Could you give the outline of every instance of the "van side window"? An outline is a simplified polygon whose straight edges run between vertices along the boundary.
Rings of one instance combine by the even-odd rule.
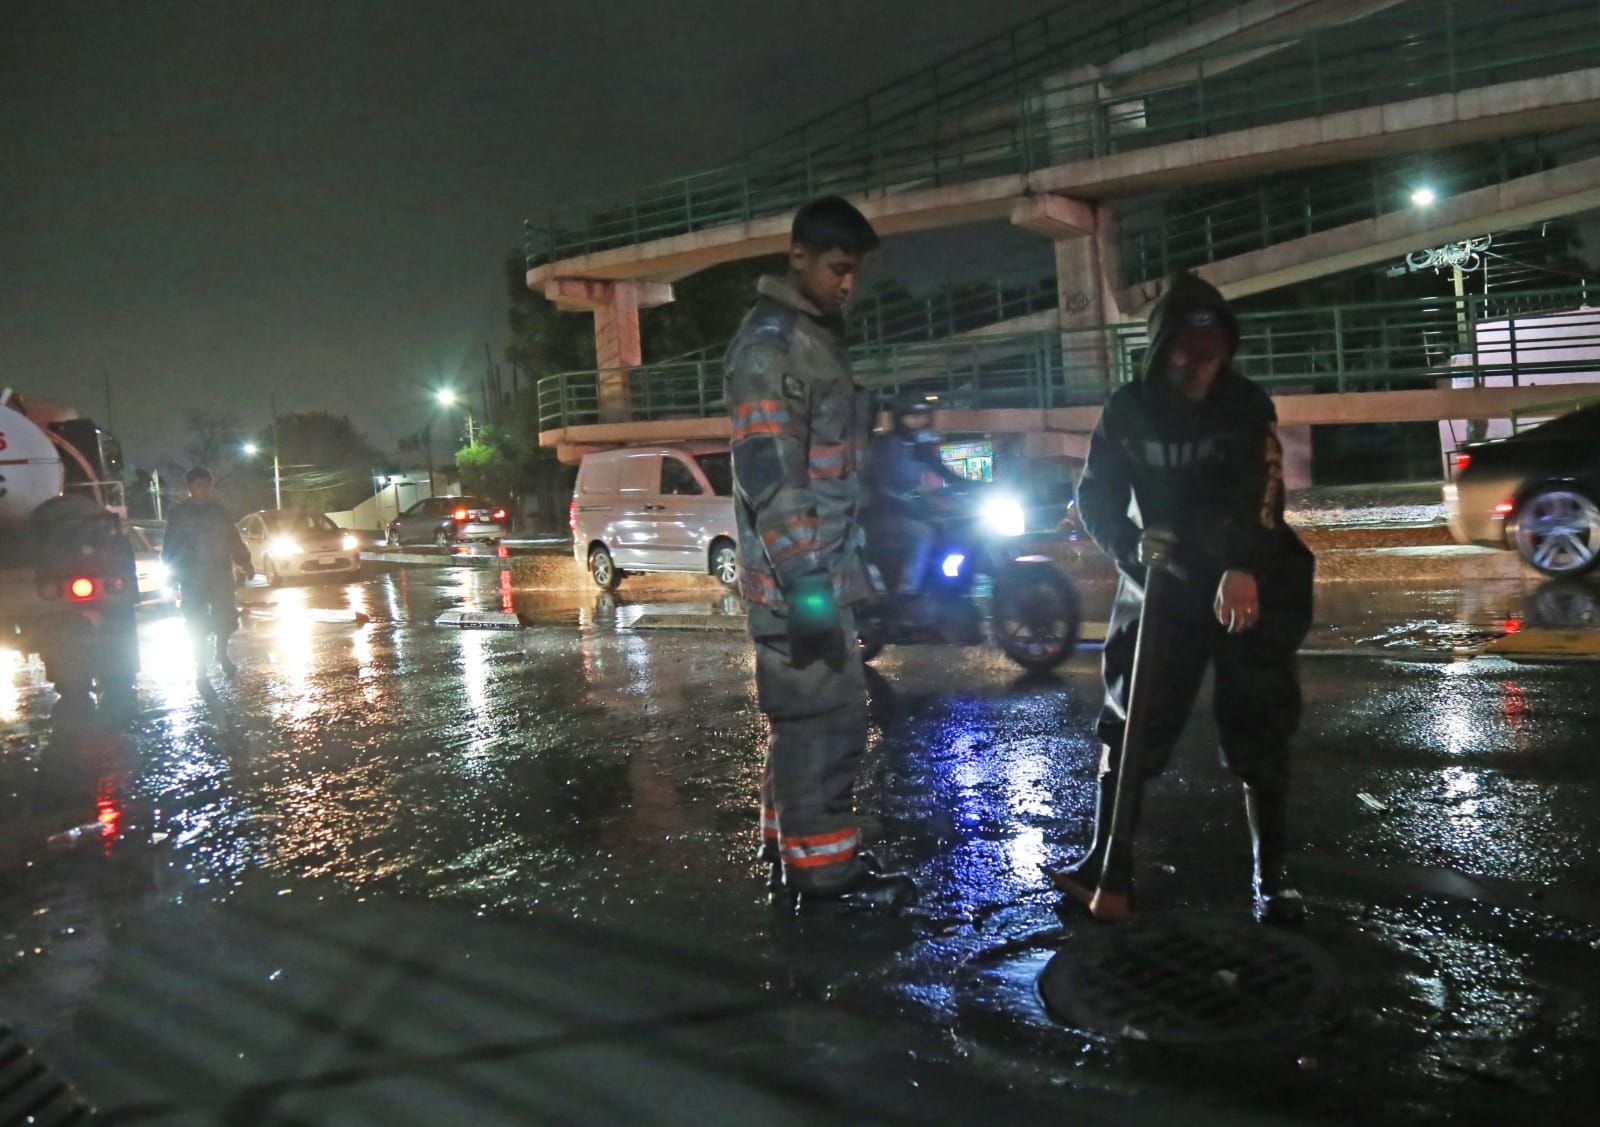
[[[702,490],[689,469],[684,463],[675,457],[662,457],[660,494],[665,495],[693,496],[701,494]]]

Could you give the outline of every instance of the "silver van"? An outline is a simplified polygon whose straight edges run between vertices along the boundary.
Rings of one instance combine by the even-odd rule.
[[[575,559],[602,589],[613,590],[629,573],[666,572],[711,574],[728,587],[737,587],[738,569],[731,459],[727,445],[627,447],[591,453],[582,458],[569,514]]]

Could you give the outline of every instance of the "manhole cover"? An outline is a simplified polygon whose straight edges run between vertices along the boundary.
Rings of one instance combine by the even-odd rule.
[[[1175,916],[1148,919],[1075,937],[1052,958],[1039,977],[1039,991],[1052,1015],[1078,1028],[1129,1039],[1171,1043],[1195,1043],[1256,1039],[1304,1031],[1327,1016],[1338,990],[1338,971],[1331,958],[1310,941],[1280,930],[1231,919]]]

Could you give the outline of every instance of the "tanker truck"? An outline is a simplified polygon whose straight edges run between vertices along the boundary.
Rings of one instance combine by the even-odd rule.
[[[13,676],[11,666],[19,659],[37,653],[62,700],[82,700],[95,689],[104,695],[130,692],[137,669],[136,621],[137,583],[132,547],[126,534],[121,452],[115,438],[65,404],[27,400],[8,388],[0,389],[0,676]]]

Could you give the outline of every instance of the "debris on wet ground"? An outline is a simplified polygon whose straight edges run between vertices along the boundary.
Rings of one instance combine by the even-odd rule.
[[[1388,805],[1369,793],[1365,792],[1358,792],[1357,797],[1364,805],[1377,812],[1387,812],[1389,809]]]

